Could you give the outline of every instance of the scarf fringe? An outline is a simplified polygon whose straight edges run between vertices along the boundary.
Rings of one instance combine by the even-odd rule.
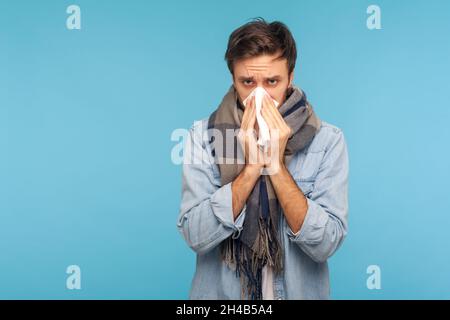
[[[236,272],[236,276],[240,278],[241,286],[241,299],[262,300],[262,268],[267,264],[272,267],[275,274],[279,274],[283,268],[283,263],[282,259],[283,253],[277,235],[276,231],[271,222],[271,217],[267,221],[267,225],[261,216],[258,223],[259,231],[253,246],[250,248],[238,240],[230,237],[224,241],[222,248],[222,257],[228,267]]]

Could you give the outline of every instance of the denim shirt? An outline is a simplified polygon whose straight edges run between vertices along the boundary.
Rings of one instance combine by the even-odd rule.
[[[300,230],[296,234],[291,230],[285,219],[282,208],[280,213],[279,234],[284,252],[284,268],[281,274],[273,277],[274,299],[328,299],[330,291],[327,259],[341,246],[347,232],[348,190],[348,155],[344,136],[341,130],[334,126],[322,121],[320,129],[310,144],[304,149],[296,154],[288,165],[288,169],[299,188],[304,194],[308,203],[308,210]],[[246,204],[236,220],[233,219],[231,182],[221,186],[218,166],[214,161],[207,138],[207,118],[193,123],[185,142],[182,178],[182,196],[177,226],[188,245],[197,253],[195,274],[193,278],[189,299],[241,299],[240,281],[235,272],[222,261],[220,254],[220,243],[231,236],[238,237],[245,219]],[[196,159],[186,160],[188,154]]]

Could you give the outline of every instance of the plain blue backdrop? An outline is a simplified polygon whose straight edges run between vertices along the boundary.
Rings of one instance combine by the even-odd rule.
[[[178,128],[189,128],[193,121],[207,117],[217,106],[232,82],[223,57],[229,35],[235,28],[258,16],[287,23],[296,39],[299,52],[294,82],[303,88],[321,118],[341,128],[346,136],[350,157],[350,230],[344,245],[330,261],[332,298],[377,299],[450,299],[450,293],[450,153],[448,149],[450,134],[450,2],[446,0],[420,1],[349,0],[335,1],[170,1],[10,1],[0,0],[0,298],[127,299],[187,298],[195,265],[195,256],[176,229],[181,189],[181,167],[171,162],[171,150],[178,142],[171,141],[171,133]],[[82,274],[82,290],[66,290],[66,267],[79,264]],[[370,30],[366,27],[367,7],[375,3],[381,7],[382,30]],[[72,3],[81,7],[81,30],[68,30],[66,9]],[[378,265],[381,269],[381,290],[369,290],[366,285],[368,265]]]

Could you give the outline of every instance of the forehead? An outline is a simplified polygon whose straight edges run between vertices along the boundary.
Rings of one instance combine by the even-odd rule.
[[[275,54],[271,55],[262,55],[238,60],[234,64],[234,72],[235,76],[265,76],[269,77],[275,74],[287,74],[288,70],[287,63],[287,59],[283,58],[279,58],[279,54]]]

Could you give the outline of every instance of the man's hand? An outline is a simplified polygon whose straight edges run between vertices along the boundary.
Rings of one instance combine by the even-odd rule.
[[[270,139],[269,156],[270,162],[266,165],[269,175],[276,173],[285,166],[284,161],[284,154],[288,140],[291,136],[293,130],[286,123],[271,99],[266,94],[263,99],[261,113],[269,128],[270,132]]]
[[[269,150],[271,163],[266,168],[278,199],[282,207],[287,222],[289,226],[294,233],[298,232],[302,227],[308,208],[307,200],[302,192],[299,188],[286,167],[284,161],[284,154],[288,140],[292,134],[292,129],[286,123],[276,107],[268,97],[264,95],[261,113],[269,127],[271,139]]]
[[[256,116],[256,110],[254,96],[247,105],[245,109],[241,123],[241,127],[238,136],[239,141],[244,152],[246,165],[241,172],[231,184],[232,192],[232,209],[234,220],[238,217],[244,206],[260,175],[265,164],[263,155],[257,144],[255,132]]]
[[[264,155],[261,150],[257,144],[255,125],[257,125],[256,120],[256,114],[255,99],[256,98],[252,97],[246,107],[242,118],[240,130],[238,136],[241,146],[244,152],[246,166],[250,168],[254,171],[260,172],[262,168],[266,165]]]

